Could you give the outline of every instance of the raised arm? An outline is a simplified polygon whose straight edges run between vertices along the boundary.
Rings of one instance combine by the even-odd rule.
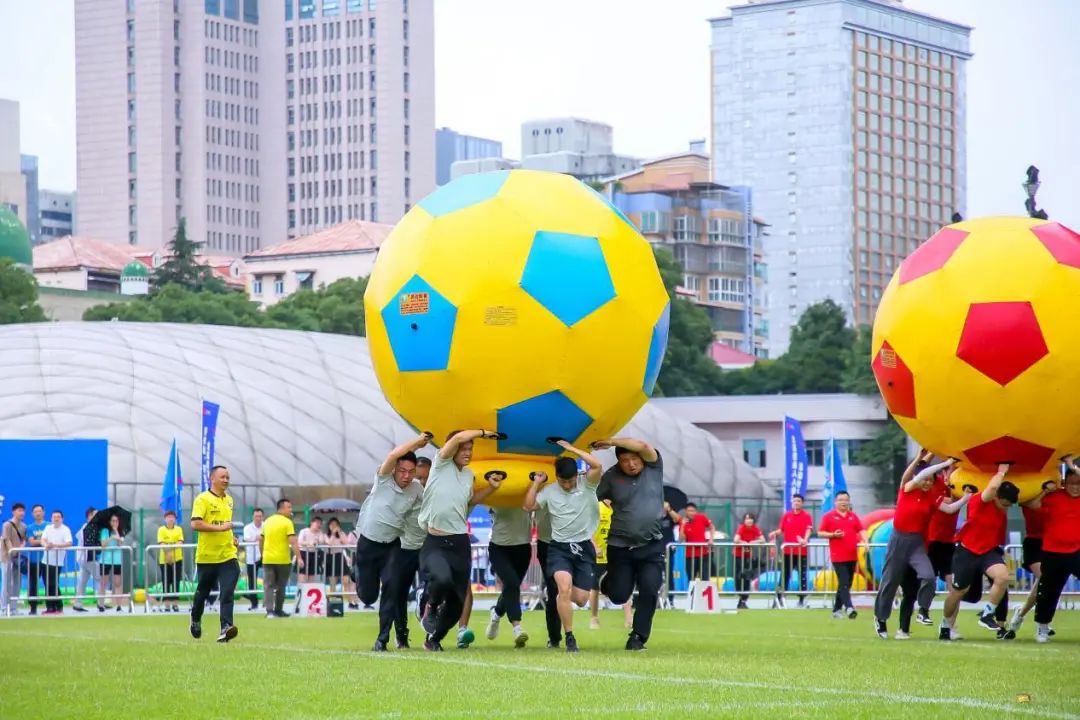
[[[402,456],[409,452],[414,452],[426,446],[430,441],[432,436],[429,433],[425,432],[417,437],[394,448],[386,457],[378,470],[378,475],[384,476],[393,473],[397,462]]]
[[[597,485],[602,475],[602,465],[600,461],[590,453],[577,448],[564,439],[559,439],[555,441],[558,446],[582,459],[589,467],[586,476],[588,482],[593,485]]]
[[[1043,483],[1040,493],[1038,495],[1027,502],[1022,503],[1023,506],[1032,509],[1040,509],[1042,506],[1042,499],[1048,494],[1057,490],[1058,484],[1052,480]]]
[[[506,477],[503,471],[488,471],[485,475],[485,479],[488,483],[487,487],[481,489],[473,492],[469,502],[470,507],[481,504],[485,499],[499,488]],[[496,479],[497,474],[500,478]]]
[[[915,473],[916,468],[920,462],[927,461],[932,457],[932,453],[921,448],[918,452],[904,472],[901,479],[901,484],[905,485],[911,480]]]
[[[450,437],[442,447],[439,452],[439,457],[446,460],[452,459],[462,443],[473,441],[479,438],[490,439],[495,439],[499,436],[497,432],[478,429],[474,430],[463,430]]]
[[[646,462],[651,463],[656,462],[659,458],[658,452],[648,443],[641,440],[629,438],[611,438],[611,439],[594,442],[592,445],[595,449],[606,449],[615,447],[619,447],[637,453]]]
[[[911,478],[904,483],[904,492],[908,493],[912,492],[925,480],[938,472],[951,466],[958,461],[954,458],[949,458],[941,462],[927,467]]]
[[[981,494],[982,501],[988,503],[992,501],[996,495],[998,489],[1004,480],[1009,470],[1010,465],[1008,463],[998,464],[998,471],[991,479]]]
[[[531,481],[526,493],[523,503],[523,509],[527,512],[532,512],[540,508],[537,502],[537,496],[547,481],[548,477],[546,473],[542,471],[530,473]]]
[[[954,501],[944,502],[938,507],[938,510],[947,514],[956,514],[969,503],[970,500],[974,493],[965,492],[962,497]]]

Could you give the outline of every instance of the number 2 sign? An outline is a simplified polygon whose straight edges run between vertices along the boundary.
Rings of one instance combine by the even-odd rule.
[[[710,582],[697,580],[691,583],[689,598],[690,598],[690,603],[687,611],[691,613],[717,613],[721,612],[719,600],[715,586]]]
[[[297,615],[301,617],[326,617],[326,598],[324,585],[317,583],[307,583],[299,585],[298,592],[298,606]]]

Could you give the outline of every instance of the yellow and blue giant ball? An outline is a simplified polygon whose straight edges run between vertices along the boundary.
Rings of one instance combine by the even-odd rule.
[[[476,442],[473,466],[479,480],[486,469],[497,468],[510,472],[506,483],[491,499],[491,504],[519,504],[532,470],[548,468],[560,450],[545,440],[554,435],[582,444],[611,435],[625,425],[652,393],[667,344],[669,301],[650,246],[624,215],[602,196],[570,175],[517,170],[464,176],[436,190],[408,212],[382,244],[365,295],[367,332],[374,369],[388,402],[415,428],[434,432],[438,444],[455,428],[488,428],[506,434],[505,440]]]
[[[883,294],[875,319],[872,344],[872,367],[880,390],[893,417],[917,441],[940,456],[956,456],[962,462],[952,480],[957,490],[968,482],[982,488],[1001,462],[1013,463],[1008,479],[1020,487],[1022,502],[1038,494],[1043,481],[1056,476],[1060,456],[1080,450],[1080,405],[1067,390],[1080,385],[1080,337],[1076,325],[1077,300],[1080,296],[1080,236],[1059,223],[1019,217],[994,217],[956,223],[940,230],[901,263]]]

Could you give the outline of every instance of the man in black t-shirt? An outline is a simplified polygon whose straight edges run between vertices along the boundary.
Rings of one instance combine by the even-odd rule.
[[[663,580],[665,547],[662,530],[662,521],[665,516],[663,498],[663,464],[659,454],[652,446],[642,440],[616,438],[594,443],[596,449],[614,448],[618,463],[604,473],[597,491],[598,500],[610,500],[613,513],[608,538],[608,557],[607,572],[600,580],[600,591],[618,606],[629,600],[636,586],[638,595],[634,608],[633,628],[625,646],[627,650],[641,651],[649,638]]]

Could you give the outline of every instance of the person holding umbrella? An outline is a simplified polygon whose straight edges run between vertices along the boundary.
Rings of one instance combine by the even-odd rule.
[[[118,548],[123,545],[127,529],[122,523],[121,515],[113,513],[108,516],[108,525],[99,531],[100,544],[103,549],[101,556],[101,571],[103,582],[103,587],[108,586],[117,612],[123,612],[123,606],[127,601],[127,596],[123,594],[123,554]],[[103,598],[98,605],[98,610],[104,612],[105,608]]]
[[[194,501],[190,525],[198,534],[196,553],[197,585],[192,604],[190,630],[192,637],[198,639],[202,636],[201,621],[207,598],[217,585],[220,589],[220,632],[217,642],[228,642],[237,636],[238,630],[233,623],[234,594],[240,571],[237,556],[238,538],[232,533],[233,498],[227,493],[231,474],[225,466],[214,466],[210,474],[210,489],[199,494]]]

